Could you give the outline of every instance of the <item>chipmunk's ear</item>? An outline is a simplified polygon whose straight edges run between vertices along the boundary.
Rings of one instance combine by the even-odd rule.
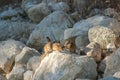
[[[46,38],[48,42],[51,42],[51,39],[47,36]]]

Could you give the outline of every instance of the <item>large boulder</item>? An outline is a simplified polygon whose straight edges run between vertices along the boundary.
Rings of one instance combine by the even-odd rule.
[[[24,47],[21,52],[21,53],[16,56],[15,59],[15,64],[20,64],[26,66],[27,66],[27,63],[31,57],[32,59],[33,56],[37,56],[41,54],[36,50],[32,48],[26,47]]]
[[[17,55],[22,51],[23,47],[24,47],[26,46],[22,43],[18,41],[12,40],[9,40],[5,41],[1,41],[0,44],[0,70],[2,70],[6,73],[9,73],[13,66],[15,60],[15,56]]]
[[[19,40],[25,43],[26,43],[27,40],[29,36],[32,31],[33,29],[34,31],[35,26],[36,25],[28,22],[18,22],[4,21],[0,21],[0,35],[1,33],[0,37],[0,41],[9,39],[10,38],[17,40]]]
[[[41,3],[42,0],[22,0],[22,2],[21,6],[23,10],[27,13],[28,12],[28,8],[29,9],[37,4]]]
[[[53,41],[58,40],[62,41],[63,40],[64,30],[70,27],[72,27],[73,23],[74,23],[69,16],[65,13],[61,11],[56,11],[46,17],[37,25],[35,29],[31,34],[28,41],[27,40],[27,45],[28,45],[37,49],[39,49],[47,42],[46,37],[46,36],[51,37],[49,38]]]
[[[23,80],[24,74],[24,72],[27,70],[21,65],[15,65],[10,73],[6,75],[7,79],[10,80]]]
[[[40,63],[40,56],[32,56],[34,57],[30,58],[27,64],[27,69],[30,70],[34,71],[35,73],[35,71],[38,67]]]
[[[98,42],[96,43],[100,44],[101,48],[103,49],[107,49],[107,45],[110,43],[114,43],[117,37],[118,36],[114,33],[115,32],[110,29],[106,27],[98,26],[96,27],[92,27],[94,28],[89,29],[88,35],[90,43],[91,42]]]
[[[83,20],[74,24],[73,28],[69,28],[64,31],[64,40],[69,39],[69,38],[74,36],[78,36],[76,39],[76,45],[78,48],[83,47],[84,47],[89,43],[88,36],[88,31],[90,27],[91,29],[92,25],[85,20]]]
[[[117,50],[106,59],[106,68],[104,73],[104,77],[108,77],[113,76],[116,72],[120,71],[120,60],[119,62],[120,56],[120,48],[117,49]]]
[[[37,5],[36,5],[33,7],[29,9],[28,10],[28,17],[34,22],[38,23],[45,17],[49,14],[51,13],[51,12],[47,4],[45,3],[41,3]]]
[[[73,80],[78,78],[85,79],[86,79],[86,78],[95,80],[95,79],[97,75],[96,68],[96,64],[93,59],[91,59],[86,56],[79,56],[75,54],[71,54],[67,53],[54,51],[55,52],[53,52],[48,55],[42,60],[40,65],[39,66],[36,70],[32,80]]]

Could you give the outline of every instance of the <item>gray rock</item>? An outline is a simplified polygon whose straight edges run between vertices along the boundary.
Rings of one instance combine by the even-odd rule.
[[[17,40],[19,40],[25,43],[26,43],[26,39],[27,40],[29,36],[32,31],[33,29],[34,31],[35,26],[36,25],[28,22],[18,22],[4,21],[0,21],[0,35],[1,33],[0,38],[0,42],[2,40],[6,40],[10,38]]]
[[[13,64],[15,60],[15,56],[17,55],[22,51],[23,47],[24,47],[26,46],[22,43],[18,41],[12,40],[8,40],[6,41],[1,41],[0,44],[0,70],[2,70],[6,73],[9,73],[13,66]]]
[[[51,7],[52,11],[60,11],[69,12],[70,8],[67,4],[68,3],[63,2],[60,2],[56,3],[52,3],[48,5]]]
[[[114,43],[117,37],[117,35],[110,29],[106,27],[98,26],[96,27],[92,27],[94,28],[89,29],[88,35],[90,43],[91,42],[97,42],[99,45],[100,43],[100,45],[102,49],[107,49],[107,45],[110,43]]]
[[[63,40],[64,30],[68,28],[72,27],[73,23],[74,23],[69,16],[65,13],[61,11],[56,11],[46,17],[39,23],[35,29],[31,34],[28,41],[27,40],[27,45],[28,45],[37,49],[39,49],[47,42],[46,37],[46,36],[51,37],[49,38],[53,41],[59,40],[58,41],[60,40],[61,41]]]
[[[25,72],[24,75],[24,79],[22,80],[32,80],[33,72],[34,71],[29,71],[29,70]]]
[[[51,13],[51,12],[47,4],[45,3],[41,3],[37,5],[36,5],[33,7],[29,9],[28,10],[28,17],[34,22],[38,23],[45,17],[49,14]]]
[[[83,47],[84,47],[89,43],[88,36],[88,31],[90,27],[91,29],[92,25],[85,20],[78,22],[74,24],[73,28],[69,28],[64,31],[64,40],[68,39],[69,38],[74,36],[78,36],[76,39],[76,45],[78,48]]]
[[[119,78],[112,77],[109,77],[100,79],[98,80],[120,80]]]
[[[43,0],[22,0],[22,2],[21,6],[23,10],[27,13],[28,12],[28,8],[29,9],[37,4],[38,4]]]
[[[32,56],[34,57],[30,58],[27,64],[27,69],[30,70],[34,71],[35,73],[35,71],[38,67],[40,64],[40,56]]]
[[[113,76],[116,72],[120,71],[120,60],[119,62],[120,56],[120,48],[117,49],[117,50],[106,59],[106,68],[104,73],[104,77],[108,77]]]
[[[55,52],[53,52],[45,57],[42,61],[38,68],[36,70],[32,80],[73,80],[77,78],[80,78],[84,79],[86,78],[95,80],[93,79],[95,79],[97,75],[96,68],[96,64],[93,59],[91,59],[86,56],[81,56],[79,57],[78,55],[74,54],[68,54],[68,53],[53,51]]]
[[[10,73],[6,75],[7,79],[10,80],[23,80],[24,73],[26,70],[23,66],[19,65],[15,65]]]
[[[27,62],[30,61],[28,60],[34,56],[40,55],[40,53],[36,50],[32,48],[26,47],[24,47],[21,52],[21,53],[16,56],[15,58],[15,62],[16,64],[20,64],[24,66],[27,66]]]

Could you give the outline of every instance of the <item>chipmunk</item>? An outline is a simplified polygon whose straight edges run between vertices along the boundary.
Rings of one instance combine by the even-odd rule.
[[[47,41],[47,45],[46,43],[44,47],[44,52],[45,54],[48,53],[52,52],[52,42],[50,38],[48,37],[46,37],[48,42]]]
[[[64,44],[64,48],[70,51],[71,52],[75,53],[76,51],[76,47],[75,40],[77,36],[73,36],[75,37],[72,37],[66,40]]]
[[[62,51],[63,50],[63,46],[62,45],[59,41],[57,42],[58,41],[52,42],[51,40],[48,36],[47,38],[46,36],[48,43],[45,44],[44,48],[44,52],[40,57],[40,61],[42,61],[44,57],[51,53],[53,51]]]
[[[54,42],[53,41],[52,47],[53,51],[62,51],[63,49],[63,45],[59,42],[61,41],[56,42],[58,41]]]

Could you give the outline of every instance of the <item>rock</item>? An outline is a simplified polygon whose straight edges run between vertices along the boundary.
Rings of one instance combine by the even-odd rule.
[[[100,79],[98,80],[120,80],[117,78],[112,77],[109,77]]]
[[[86,13],[87,15],[90,10],[92,6],[89,5],[93,4],[93,1],[87,0],[73,0],[72,2],[71,0],[72,7],[73,9],[78,11],[80,13],[81,17],[85,17],[86,15]]]
[[[30,58],[32,58],[34,56],[40,55],[40,53],[36,50],[32,48],[26,47],[24,47],[21,52],[21,53],[16,56],[15,58],[15,62],[16,64],[20,64],[26,66],[28,65],[26,65]]]
[[[61,41],[63,40],[64,30],[70,27],[72,27],[73,23],[74,23],[69,16],[65,13],[61,11],[56,11],[46,17],[37,25],[35,29],[31,34],[28,41],[27,40],[27,45],[31,46],[32,47],[33,47],[38,50],[39,49],[47,42],[46,36],[51,37],[49,38],[53,41],[58,41],[56,40]]]
[[[96,64],[93,59],[91,59],[86,56],[79,56],[75,54],[71,54],[67,53],[54,51],[55,52],[53,52],[48,55],[42,60],[40,65],[39,66],[36,70],[32,80],[49,80],[47,79],[52,80],[73,80],[79,78],[85,79],[86,78],[95,80],[93,79],[95,79],[97,75],[96,68]]]
[[[119,21],[113,18],[111,18],[104,16],[97,15],[92,17],[91,17],[86,20],[86,21],[94,27],[99,26],[107,27],[108,28],[112,30],[113,30],[118,36],[120,32],[119,27],[120,29],[120,22],[117,22]]]
[[[34,71],[35,73],[35,71],[38,67],[40,63],[40,56],[32,56],[34,57],[30,58],[27,64],[27,69],[30,70]]]
[[[38,4],[43,0],[22,0],[22,2],[21,6],[23,10],[27,13],[28,12],[28,8],[29,9],[37,4]]]
[[[28,17],[34,22],[38,23],[45,17],[49,14],[51,13],[51,12],[47,4],[45,3],[41,3],[37,5],[36,5],[33,7],[29,9],[28,10]]]
[[[113,77],[120,78],[120,71],[118,72],[116,72],[113,76]]]
[[[76,39],[76,44],[77,48],[84,47],[89,43],[88,36],[88,31],[90,27],[91,29],[92,25],[90,24],[85,20],[78,22],[74,24],[73,28],[69,28],[64,31],[64,40],[68,39],[69,38],[74,36],[78,36]]]
[[[107,49],[107,45],[110,43],[114,43],[116,39],[117,35],[110,29],[105,27],[99,26],[95,27],[94,27],[90,29],[89,30],[88,35],[90,43],[91,42],[98,42],[96,43],[100,44],[101,48],[103,49]]]
[[[9,7],[8,9],[1,12],[0,14],[0,18],[3,19],[12,19],[10,18],[18,16],[25,13],[19,8],[12,9],[14,8],[10,7]]]
[[[49,4],[50,8],[51,6],[52,11],[60,11],[69,12],[70,8],[67,4],[68,3],[63,2],[59,2],[57,3]]]
[[[117,49],[117,50],[106,59],[106,68],[104,73],[104,77],[109,77],[113,75],[120,70],[120,60],[119,62],[120,56],[120,48]]]
[[[84,51],[88,57],[95,58],[93,59],[97,62],[100,62],[102,58],[101,54],[102,52],[101,48],[99,44],[95,42],[93,42],[89,43],[85,48]]]
[[[29,36],[32,31],[33,29],[34,31],[35,26],[36,25],[28,22],[18,22],[4,21],[0,21],[0,35],[1,33],[0,37],[0,41],[9,39],[10,38],[17,40],[19,40],[25,43],[26,43],[26,39],[27,40]]]
[[[15,56],[17,55],[22,51],[23,47],[24,47],[26,46],[22,43],[18,41],[12,40],[9,40],[5,41],[1,41],[0,44],[0,70],[2,70],[6,73],[9,73],[13,66],[15,60]]]
[[[0,74],[0,80],[7,80],[5,77]]]
[[[119,13],[113,8],[108,8],[104,10],[103,13],[104,15],[115,18],[119,20],[120,20]]]
[[[32,80],[33,72],[34,71],[26,71],[24,74],[24,79],[22,80]]]
[[[23,76],[25,75],[23,75],[26,70],[23,66],[19,65],[15,65],[10,73],[6,75],[7,79],[10,80],[23,80]]]

